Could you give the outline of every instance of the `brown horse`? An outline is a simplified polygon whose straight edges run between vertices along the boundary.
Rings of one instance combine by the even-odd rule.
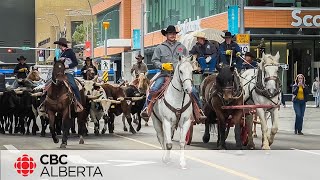
[[[209,121],[215,121],[217,116],[218,132],[218,138],[217,145],[219,149],[226,149],[225,141],[228,135],[228,131],[229,127],[233,124],[235,125],[235,134],[236,144],[237,148],[242,149],[242,144],[240,135],[241,133],[241,129],[240,122],[243,114],[242,110],[236,109],[230,110],[226,110],[222,109],[222,106],[242,105],[243,101],[243,96],[238,77],[234,71],[234,67],[225,67],[221,68],[217,68],[219,72],[218,75],[211,75],[205,78],[201,86],[201,92],[204,99],[204,112],[207,117],[212,119],[207,119],[206,124],[206,130],[203,139],[204,142],[208,142],[210,137],[209,130]],[[232,116],[231,121],[229,118]]]
[[[62,142],[59,148],[66,148],[69,131],[72,123],[72,115],[75,114],[74,107],[74,96],[72,92],[71,88],[67,80],[67,78],[64,72],[65,70],[64,61],[56,61],[53,66],[52,77],[52,82],[50,86],[47,91],[47,95],[44,102],[49,119],[49,126],[52,136],[54,143],[58,143],[59,141],[56,134],[55,127],[55,114],[58,113],[62,115],[62,129],[63,133]],[[77,113],[77,117],[79,130],[80,139],[79,143],[82,144],[84,143],[83,136],[85,133],[85,119],[86,111],[81,111],[83,112]],[[85,99],[83,91],[81,91],[81,104],[84,105]]]

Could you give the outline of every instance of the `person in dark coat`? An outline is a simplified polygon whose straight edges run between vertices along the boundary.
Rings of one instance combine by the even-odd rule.
[[[258,64],[254,59],[255,59],[254,55],[252,53],[248,52],[246,52],[245,55],[245,60],[242,65],[242,69],[244,70],[257,68]]]
[[[293,106],[296,115],[295,122],[295,134],[302,135],[303,135],[302,131],[304,115],[306,106],[307,99],[309,92],[308,86],[305,83],[305,79],[304,75],[300,74],[298,74],[295,80],[295,84],[292,86],[292,90],[293,98],[292,96]]]
[[[93,65],[92,60],[91,58],[87,57],[85,60],[85,64],[81,70],[81,74],[82,74],[84,80],[88,80],[87,77],[87,71],[90,69],[88,68],[92,68],[94,71],[95,77],[98,73],[97,68]]]
[[[27,76],[28,75],[30,66],[27,64],[26,63],[26,58],[24,56],[20,56],[20,57],[16,59],[20,62],[15,66],[14,70],[15,76],[16,74],[17,79],[25,79]]]
[[[236,42],[232,41],[233,36],[232,35],[230,32],[226,32],[224,37],[223,35],[222,37],[226,40],[220,45],[219,49],[220,53],[220,63],[222,63],[226,65],[230,65],[230,59],[232,54],[232,60],[231,65],[235,65],[235,67],[239,70],[241,69],[242,65],[242,61],[239,57],[241,54],[241,50],[239,46]]]
[[[204,72],[207,67],[209,68],[209,72],[213,72],[215,69],[218,57],[219,57],[219,48],[217,47],[212,43],[206,39],[206,36],[204,32],[198,32],[193,36],[197,38],[197,42],[190,51],[189,54],[196,56],[197,60],[200,65],[202,73],[204,73]]]

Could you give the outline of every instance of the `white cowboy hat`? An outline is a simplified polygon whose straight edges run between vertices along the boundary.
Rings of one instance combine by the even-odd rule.
[[[198,31],[200,32],[196,32],[193,36],[197,38],[202,38],[206,39],[206,34],[204,32]]]

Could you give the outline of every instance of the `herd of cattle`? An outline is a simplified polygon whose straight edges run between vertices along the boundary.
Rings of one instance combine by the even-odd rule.
[[[114,122],[115,116],[123,115],[127,120],[130,127],[129,129],[131,133],[135,133],[141,129],[141,120],[140,113],[145,102],[145,90],[140,88],[139,90],[139,84],[135,85],[130,85],[125,83],[118,85],[113,85],[105,83],[97,83],[95,78],[91,80],[79,80],[79,87],[84,90],[86,98],[86,105],[84,108],[88,116],[87,120],[91,119],[94,123],[94,134],[97,135],[101,133],[104,134],[108,129],[111,134],[114,130]],[[48,117],[45,111],[44,112],[40,111],[40,106],[45,99],[44,89],[44,85],[39,85],[41,86],[32,89],[22,88],[7,90],[3,92],[0,92],[0,133],[5,134],[6,132],[10,134],[16,133],[36,135],[38,131],[40,131],[38,119],[40,119],[41,129],[41,137],[45,136],[47,127],[49,123]],[[56,130],[58,135],[61,134],[61,126],[62,116],[57,112],[55,123]],[[136,114],[138,127],[135,130],[132,125],[132,115]],[[73,118],[71,131],[75,134],[75,118]],[[100,119],[104,119],[104,124],[102,129],[100,132]],[[124,121],[124,130],[127,130]],[[30,130],[31,123],[32,124],[31,133]]]

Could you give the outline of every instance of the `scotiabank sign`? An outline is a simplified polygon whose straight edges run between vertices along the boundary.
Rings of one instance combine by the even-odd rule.
[[[310,15],[306,14],[307,15],[302,15],[302,10],[293,10],[292,13],[293,22],[291,24],[292,26],[297,27],[303,26],[308,27],[320,27],[320,15]],[[320,14],[320,12],[318,13]]]

